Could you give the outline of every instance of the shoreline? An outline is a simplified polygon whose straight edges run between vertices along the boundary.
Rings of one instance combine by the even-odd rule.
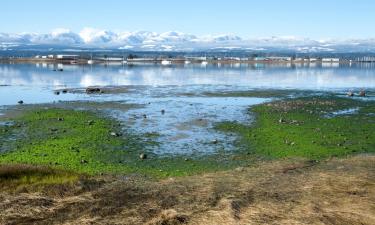
[[[177,59],[151,59],[113,60],[92,60],[84,59],[72,60],[50,59],[24,58],[0,58],[0,63],[43,63],[54,64],[77,65],[86,65],[109,64],[107,65],[116,64],[127,64],[131,65],[140,64],[154,64],[166,66],[171,65],[178,65],[185,64],[183,65],[196,64],[206,65],[237,64],[279,64],[283,65],[287,64],[296,65],[329,65],[352,64],[372,64],[375,62],[366,62],[350,60],[343,60],[337,61],[327,62],[320,60],[315,61],[295,60],[290,61],[282,60],[229,60],[199,60]]]

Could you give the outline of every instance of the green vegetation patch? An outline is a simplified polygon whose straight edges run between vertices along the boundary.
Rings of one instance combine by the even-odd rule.
[[[111,121],[100,118],[91,113],[80,111],[57,109],[47,109],[45,110],[33,110],[25,112],[22,116],[16,119],[14,125],[9,127],[12,137],[12,141],[5,142],[4,148],[9,150],[0,156],[0,162],[5,163],[27,163],[57,167],[73,171],[88,173],[96,173],[102,170],[117,170],[103,160],[108,153],[115,152],[121,148],[124,141],[118,138],[114,138],[110,136],[110,130],[118,130]]]
[[[98,174],[128,174],[133,173],[160,178],[164,177],[190,175],[208,171],[216,171],[238,166],[239,160],[232,160],[231,156],[224,153],[201,157],[167,156],[163,157],[147,152],[148,147],[159,144],[155,141],[159,134],[153,133],[147,134],[142,137],[132,134],[126,130],[126,125],[122,126],[119,122],[88,111],[72,110],[57,108],[37,108],[33,107],[16,116],[12,125],[3,128],[0,138],[2,139],[0,146],[0,164],[24,164],[41,165],[63,170],[93,175]],[[143,153],[145,157],[140,157]]]
[[[375,152],[375,103],[371,101],[356,100],[331,96],[322,96],[318,97],[305,97],[294,99],[282,100],[264,104],[253,107],[249,113],[254,114],[256,118],[255,123],[251,126],[230,122],[221,123],[216,126],[218,130],[237,133],[240,135],[239,145],[246,150],[245,151],[270,158],[301,157],[311,159],[318,159],[336,156],[342,156],[354,153]]]

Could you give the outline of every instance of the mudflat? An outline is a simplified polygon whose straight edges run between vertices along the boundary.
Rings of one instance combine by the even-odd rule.
[[[106,112],[110,109],[123,112],[144,107],[140,105],[115,102],[61,102],[56,104],[26,105],[7,108],[1,118],[0,191],[0,224],[339,224],[375,224],[375,161],[374,102],[364,97],[350,97],[328,93],[307,93],[291,97],[284,93],[278,98],[249,107],[248,113],[252,122],[230,121],[217,122],[210,132],[220,132],[234,138],[230,151],[219,151],[211,154],[189,155],[160,155],[149,150],[160,146],[160,133],[148,133],[141,135],[130,129],[126,122],[118,120]],[[179,128],[190,129],[195,126],[204,127],[208,124],[198,115],[189,126],[185,125]],[[224,95],[274,96],[278,93],[255,93],[237,92]],[[210,140],[206,146],[219,146],[223,140]],[[130,120],[141,120],[143,124],[151,121],[141,116]]]

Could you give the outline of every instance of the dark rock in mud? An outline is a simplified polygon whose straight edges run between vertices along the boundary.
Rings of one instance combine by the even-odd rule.
[[[141,156],[139,156],[141,160],[143,160],[147,159],[147,154],[143,153],[141,154],[139,155]]]
[[[85,92],[88,94],[103,93],[103,91],[99,88],[89,88],[91,87],[85,89],[87,90]]]
[[[162,116],[163,115],[165,114],[165,110],[163,108],[161,111]]]
[[[115,132],[111,132],[110,135],[114,137],[118,137],[121,136],[119,133]]]
[[[18,101],[18,104],[24,104],[24,102],[25,101],[22,100]]]
[[[59,91],[55,91],[54,94],[56,95],[60,95],[60,92]]]
[[[216,139],[214,141],[213,139],[211,143],[214,144],[218,144],[219,141]]]
[[[69,91],[65,89],[61,91],[63,92],[61,93],[65,94]]]
[[[234,171],[238,172],[242,172],[246,169],[242,167],[238,167],[234,169],[236,170]]]

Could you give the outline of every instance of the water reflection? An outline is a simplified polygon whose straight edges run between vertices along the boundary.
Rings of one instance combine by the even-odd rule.
[[[25,86],[38,86],[53,87],[57,86],[78,87],[83,87],[97,85],[204,85],[224,85],[245,86],[253,88],[287,88],[310,89],[367,88],[375,88],[375,64],[286,64],[237,64],[207,65],[203,67],[194,64],[186,65],[167,66],[147,65],[138,65],[134,66],[126,65],[116,65],[106,66],[100,65],[88,66],[45,64],[0,64],[0,85]],[[63,68],[64,72],[54,71],[57,68]]]

